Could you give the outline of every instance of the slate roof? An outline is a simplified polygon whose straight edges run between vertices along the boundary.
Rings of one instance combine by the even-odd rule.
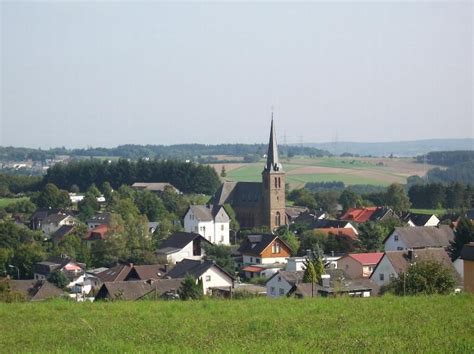
[[[293,220],[294,219],[298,218],[302,213],[309,213],[309,209],[307,207],[295,206],[286,206],[285,211],[289,218]]]
[[[190,232],[192,233],[184,232],[177,232],[172,234],[169,238],[162,242],[160,249],[156,250],[160,253],[172,253],[183,248],[195,239],[200,238],[202,242],[207,242],[205,243],[211,244],[210,242],[200,235],[196,233]]]
[[[327,228],[345,228],[350,222],[348,221],[338,220],[320,219],[322,220],[316,219],[318,220],[314,220],[310,225],[310,228],[314,229]]]
[[[212,267],[216,267],[218,269],[223,273],[232,279],[234,279],[234,277],[218,265],[213,261],[209,260],[203,261],[187,259],[183,259],[182,261],[177,263],[166,275],[167,277],[176,278],[184,278],[188,274],[192,276],[197,279],[203,275],[206,271]]]
[[[423,226],[430,220],[433,215],[434,214],[424,214],[414,213],[408,212],[410,213],[406,213],[403,217],[403,220],[407,222],[411,220],[414,225],[417,226]]]
[[[96,300],[105,299],[136,300],[138,300],[149,294],[155,294],[160,296],[167,292],[175,292],[180,288],[183,279],[163,279],[152,281],[128,281],[106,282],[102,285],[97,294]]]
[[[36,280],[8,280],[12,291],[17,292],[24,296],[27,300],[32,301],[40,301],[56,297],[63,296],[64,294],[63,290],[60,289],[51,283],[47,281],[43,280],[40,281]]]
[[[128,264],[120,264],[101,272],[96,274],[96,275],[103,283],[107,282],[111,282],[124,281],[129,274],[132,268],[132,266]]]
[[[171,184],[166,182],[134,182],[131,187],[137,189],[148,190],[154,192],[162,192],[164,191],[166,187],[170,187],[174,189],[177,193],[179,190]]]
[[[88,219],[87,221],[88,225],[89,223],[96,224],[104,224],[108,225],[110,223],[111,219],[111,213],[106,212],[104,213],[98,213]]]
[[[195,217],[196,218],[200,221],[214,221],[215,218],[219,211],[221,210],[222,206],[216,205],[191,205],[186,213],[186,214],[190,211],[192,212]],[[225,212],[227,219],[229,219],[227,213]]]
[[[397,273],[406,272],[411,263],[430,260],[434,260],[441,263],[449,269],[450,269],[458,284],[462,282],[458,272],[456,271],[450,258],[446,251],[442,248],[425,248],[421,249],[416,249],[412,251],[389,251],[385,252],[385,255],[388,259]],[[377,264],[372,274],[374,274],[378,266]]]
[[[139,280],[158,279],[163,278],[163,277],[167,271],[167,266],[160,264],[154,264],[152,265],[134,265],[132,270],[128,274],[127,280],[133,277]]]
[[[231,204],[234,207],[255,207],[259,205],[262,192],[262,182],[224,182],[219,188],[214,196],[213,201],[213,205],[223,205],[227,203]]]
[[[466,244],[464,245],[462,250],[461,253],[460,258],[464,260],[474,261],[474,242],[470,242],[472,243]]]
[[[51,213],[53,214],[49,214],[46,218],[43,219],[42,224],[57,224],[64,220],[65,219],[70,216],[70,215],[63,213]]]
[[[258,235],[248,235],[246,239],[242,243],[238,250],[239,254],[252,255],[258,256],[277,238],[284,245],[290,250],[292,249],[282,240],[278,236],[269,234],[260,234]]]
[[[450,246],[451,241],[454,241],[454,232],[448,225],[441,225],[437,227],[395,227],[394,233],[399,234],[399,239],[403,241],[407,248],[443,247],[447,247]],[[384,242],[392,235],[390,235],[384,240]]]
[[[73,231],[75,226],[73,225],[63,225],[51,235],[51,239],[55,242],[59,242],[60,241],[69,233]]]

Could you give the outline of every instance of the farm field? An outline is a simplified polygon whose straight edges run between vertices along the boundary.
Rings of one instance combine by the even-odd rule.
[[[0,208],[5,207],[11,204],[16,203],[22,200],[29,199],[26,197],[22,197],[24,198],[0,198]]]
[[[126,302],[78,303],[63,301],[31,303],[0,304],[0,348],[7,352],[177,352],[281,352],[283,347],[286,352],[474,352],[474,328],[473,295],[454,296],[355,298],[280,299],[212,300],[182,302],[148,301]]]
[[[424,176],[428,170],[438,166],[420,164],[413,162],[416,160],[409,158],[359,158],[328,157],[324,158],[294,158],[288,161],[283,160],[282,163],[287,174],[286,178],[291,188],[302,188],[306,182],[322,182],[339,181],[343,182],[347,185],[360,184],[366,184],[387,186],[394,182],[399,183],[405,183],[408,176],[415,175]],[[217,164],[212,165],[219,174],[224,164],[227,174],[226,179],[233,181],[261,181],[261,173],[265,162],[262,159],[259,163]]]

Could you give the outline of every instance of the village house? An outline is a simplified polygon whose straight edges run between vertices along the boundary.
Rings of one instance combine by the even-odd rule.
[[[438,247],[445,248],[449,247],[455,236],[453,231],[448,225],[440,225],[437,227],[396,227],[394,231],[384,239],[384,251],[391,251],[413,249],[432,247]]]
[[[164,182],[136,182],[131,185],[132,190],[133,189],[138,190],[144,190],[152,192],[158,194],[160,194],[164,192],[166,188],[168,188],[172,189],[175,193],[180,194],[182,193],[175,187],[172,184]]]
[[[95,298],[96,301],[105,300],[125,300],[132,301],[144,299],[156,299],[160,298],[169,299],[175,299],[179,298],[177,293],[183,279],[178,278],[176,279],[165,279],[141,281],[128,281],[106,282],[101,286]]]
[[[112,214],[108,212],[103,212],[105,213],[98,213],[89,218],[86,222],[87,224],[88,230],[90,231],[99,227],[100,226],[109,226],[112,218]]]
[[[474,242],[468,243],[470,244],[465,244],[461,252],[461,257],[460,257],[463,261],[464,287],[464,290],[467,292],[474,293]]]
[[[234,277],[214,262],[210,260],[205,261],[203,260],[198,260],[184,259],[177,263],[166,275],[166,277],[175,278],[183,278],[187,275],[193,276],[197,281],[201,280],[204,294],[210,295],[217,292],[220,293],[225,292],[229,294],[232,290],[234,282]]]
[[[75,230],[75,225],[63,225],[58,229],[54,232],[52,233],[51,237],[51,241],[52,241],[54,245],[56,245],[63,240],[65,236],[71,233]]]
[[[64,213],[54,213],[49,215],[43,219],[41,223],[40,228],[47,237],[51,239],[51,235],[63,226],[71,226],[76,223],[76,219],[72,216],[68,214]]]
[[[407,212],[402,217],[402,221],[406,223],[407,223],[408,226],[416,227],[414,226],[426,226],[426,227],[430,226],[435,227],[439,225],[440,221],[435,214],[421,214],[417,213]]]
[[[392,279],[398,278],[400,274],[406,272],[411,264],[422,261],[433,260],[439,262],[452,271],[453,276],[456,280],[457,284],[461,284],[462,281],[458,273],[454,267],[449,256],[444,248],[425,248],[409,250],[393,251],[386,251],[369,278],[379,286],[388,285]]]
[[[184,230],[187,232],[193,232],[198,233],[210,242],[214,244],[221,244],[228,245],[230,244],[229,231],[230,219],[223,206],[201,205],[191,205],[186,213],[184,217]]]
[[[243,265],[262,264],[286,263],[286,259],[291,256],[292,249],[282,240],[277,235],[263,234],[261,235],[248,235],[241,245],[238,251],[243,256]]]
[[[345,256],[339,259],[337,268],[345,271],[352,279],[361,278],[369,278],[373,271],[373,270],[385,253],[381,252],[375,252],[373,253],[352,253]]]
[[[272,298],[286,296],[295,286],[303,281],[304,271],[297,271],[297,272],[281,270],[268,279],[266,283],[267,292],[267,296]]]
[[[212,244],[202,236],[196,233],[182,232],[176,232],[167,239],[163,241],[160,247],[156,252],[157,255],[166,257],[169,264],[174,264],[184,259],[201,260],[205,254],[204,246]]]
[[[384,207],[369,207],[365,208],[350,208],[338,219],[346,221],[352,221],[356,223],[364,223],[370,221],[381,221],[386,220],[392,218],[398,218],[398,216],[394,213],[392,209]]]
[[[301,217],[301,215],[307,215],[311,213],[307,207],[297,206],[286,206],[286,214],[288,222],[288,224],[290,224],[294,223],[297,219]]]
[[[15,280],[7,279],[1,281],[7,281],[10,287],[10,291],[18,294],[24,299],[28,301],[42,301],[47,300],[53,298],[65,296],[65,292],[57,287],[53,284],[45,280]]]
[[[84,275],[85,271],[85,264],[79,263],[68,257],[49,257],[46,261],[38,262],[33,265],[34,280],[46,280],[51,273],[55,271],[60,271],[68,278],[70,282],[67,286],[69,288],[73,287],[76,283],[76,282],[80,281],[80,277]]]
[[[351,222],[342,220],[320,219],[313,221],[309,226],[309,228],[314,230],[323,229],[350,229],[353,231],[348,231],[356,235],[360,234],[359,233],[357,229]]]

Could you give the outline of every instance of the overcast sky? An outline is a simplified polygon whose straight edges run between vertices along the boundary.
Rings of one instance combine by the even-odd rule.
[[[85,2],[52,1],[48,2],[17,2],[2,1],[1,6],[1,94],[0,145],[39,147],[55,147],[114,146],[127,143],[146,144],[205,143],[250,143],[267,141],[272,105],[274,110],[279,143],[286,143],[341,141],[383,141],[474,137],[473,89],[473,18],[474,6],[472,1],[380,2],[247,3]]]

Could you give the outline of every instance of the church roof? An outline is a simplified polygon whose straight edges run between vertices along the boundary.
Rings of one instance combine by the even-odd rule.
[[[265,166],[265,171],[270,172],[279,172],[283,171],[283,167],[279,161],[278,149],[277,144],[276,135],[273,122],[273,113],[272,115],[271,128],[268,148],[266,165]]]
[[[215,195],[213,201],[213,205],[223,205],[227,203],[231,204],[234,207],[253,207],[259,204],[262,192],[262,184],[259,182],[224,182],[218,190]]]

